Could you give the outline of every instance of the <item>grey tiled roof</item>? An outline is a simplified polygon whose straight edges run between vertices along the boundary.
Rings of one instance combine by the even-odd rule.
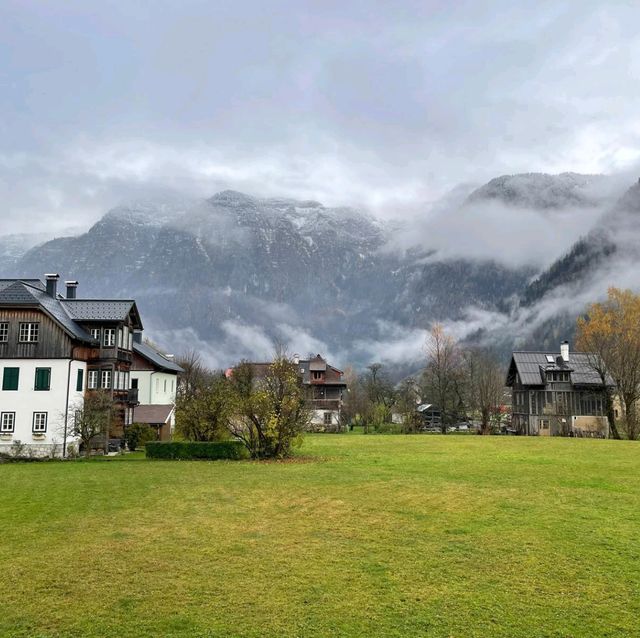
[[[162,354],[148,344],[134,342],[133,347],[134,351],[158,367],[164,370],[177,373],[181,373],[185,371],[177,364],[175,362],[168,359]]]
[[[0,306],[36,306],[41,308],[69,334],[76,339],[93,344],[98,343],[77,321],[123,321],[133,309],[140,328],[142,327],[134,301],[108,300],[71,300],[65,299],[59,295],[54,298],[46,294],[46,287],[40,280],[32,279],[1,279],[0,284]]]
[[[526,352],[518,351],[513,353],[509,373],[509,379],[516,370],[523,385],[540,386],[545,385],[544,374],[545,370],[562,370],[569,371],[572,385],[601,385],[601,378],[594,369],[592,364],[595,360],[596,355],[590,353],[570,352],[569,361],[564,362],[558,352]],[[609,385],[615,385],[610,376],[607,380]],[[548,356],[553,357],[553,362],[548,361]]]
[[[66,300],[60,301],[72,318],[78,321],[124,321],[129,314],[134,304],[133,300],[86,300],[78,299]]]

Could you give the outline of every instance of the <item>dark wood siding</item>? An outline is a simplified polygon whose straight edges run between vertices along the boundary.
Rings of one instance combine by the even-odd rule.
[[[36,358],[40,359],[53,358],[66,358],[71,357],[72,349],[72,342],[70,337],[51,319],[41,311],[34,309],[0,309],[0,322],[8,322],[9,326],[8,341],[0,344],[0,359]],[[34,343],[19,343],[19,327],[20,323],[39,323],[38,341]]]

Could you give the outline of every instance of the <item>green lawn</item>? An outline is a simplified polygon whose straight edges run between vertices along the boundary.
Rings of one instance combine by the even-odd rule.
[[[483,636],[585,636],[640,636],[640,445],[632,442],[507,437],[318,435],[308,437],[299,453],[305,458],[289,463],[149,461],[139,457],[105,461],[0,465],[0,636]]]

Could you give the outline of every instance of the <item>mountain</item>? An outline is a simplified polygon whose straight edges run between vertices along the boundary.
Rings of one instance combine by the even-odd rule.
[[[15,276],[39,276],[49,271],[80,281],[82,296],[127,296],[137,300],[151,338],[174,352],[196,348],[213,365],[225,367],[243,357],[258,358],[269,356],[274,340],[287,344],[293,353],[323,352],[339,364],[365,365],[373,360],[400,361],[420,360],[425,330],[434,321],[465,323],[471,310],[481,316],[507,317],[515,302],[519,313],[547,286],[553,289],[573,272],[585,269],[577,256],[544,272],[531,284],[535,272],[530,266],[506,265],[495,259],[465,257],[463,253],[447,254],[437,246],[426,249],[429,224],[413,231],[413,247],[402,249],[396,240],[399,232],[411,233],[411,228],[385,222],[351,207],[327,207],[316,201],[300,201],[284,198],[258,198],[234,191],[223,191],[206,200],[139,202],[114,208],[84,234],[52,240],[32,248],[4,270]],[[589,209],[602,204],[609,196],[596,194],[600,177],[566,174],[555,176],[530,175],[501,177],[470,193],[467,187],[456,196],[458,207],[483,202],[478,215],[494,202],[516,216],[520,207],[534,208],[542,215],[562,215],[567,206]],[[454,206],[447,210],[454,226],[458,208]],[[590,250],[598,251],[596,240],[589,238]]]
[[[593,228],[582,238],[572,246],[566,254],[552,264],[532,282],[527,287],[522,296],[523,305],[530,306],[564,286],[570,286],[576,290],[590,287],[597,273],[612,269],[612,264],[621,260],[629,260],[635,265],[640,253],[640,181],[629,189],[616,203],[600,217]],[[637,282],[640,286],[640,275]]]
[[[542,210],[572,208],[593,208],[607,203],[610,196],[610,192],[607,183],[611,181],[606,175],[587,175],[568,172],[557,175],[552,175],[541,173],[532,173],[512,175],[504,175],[493,179],[470,194],[467,198],[467,204],[490,201],[497,201],[509,206]]]

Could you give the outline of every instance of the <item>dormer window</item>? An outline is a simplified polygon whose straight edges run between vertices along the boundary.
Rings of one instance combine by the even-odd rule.
[[[315,380],[319,380],[323,378],[323,372],[321,371],[313,371],[312,373],[313,377],[311,377]]]

